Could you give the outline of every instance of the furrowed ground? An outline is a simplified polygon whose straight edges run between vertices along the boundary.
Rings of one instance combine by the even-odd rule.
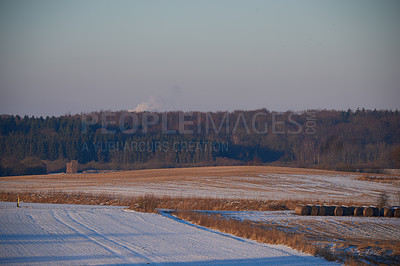
[[[357,202],[361,204],[374,204],[381,193],[386,192],[393,200],[400,189],[400,179],[399,175],[390,174],[386,175],[352,173],[281,167],[259,166],[232,166],[228,167],[204,167],[169,169],[142,170],[92,174],[56,174],[48,175],[0,177],[0,186],[3,191],[26,192],[56,192],[83,193],[129,196],[140,196],[151,194],[159,196],[216,198],[235,199],[280,200],[300,200],[340,202]]]

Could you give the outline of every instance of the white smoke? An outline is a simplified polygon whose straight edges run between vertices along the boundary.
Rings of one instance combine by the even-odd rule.
[[[178,86],[174,86],[168,90],[167,94],[162,97],[160,96],[151,96],[148,101],[139,104],[132,110],[128,110],[129,112],[133,112],[137,113],[142,112],[152,112],[161,111],[161,109],[167,109],[171,110],[176,107],[176,100],[183,92],[182,88]]]
[[[159,97],[152,97],[154,96],[150,97],[148,101],[138,104],[133,110],[128,110],[131,112],[137,112],[135,113],[144,112],[153,112],[157,111],[161,108],[162,108],[164,104],[163,103]]]

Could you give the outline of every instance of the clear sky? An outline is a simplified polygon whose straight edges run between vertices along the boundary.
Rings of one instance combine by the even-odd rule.
[[[199,1],[181,0],[104,1],[100,0],[58,0],[10,1],[0,0],[0,114],[55,115],[101,110],[127,110],[140,106],[158,110],[213,111],[265,108],[277,111],[293,110],[298,111],[312,108],[329,109],[365,108],[370,109],[400,109],[400,1],[396,0],[293,0],[261,1],[247,0],[203,0]]]

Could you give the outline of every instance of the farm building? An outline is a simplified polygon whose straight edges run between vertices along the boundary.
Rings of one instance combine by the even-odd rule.
[[[66,164],[66,173],[73,174],[73,173],[77,173],[78,171],[78,164],[77,160],[72,160],[71,162]]]

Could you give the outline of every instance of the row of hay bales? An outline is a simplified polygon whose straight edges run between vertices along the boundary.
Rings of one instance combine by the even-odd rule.
[[[400,218],[400,207],[387,207],[379,208],[371,206],[359,207],[337,206],[329,206],[307,205],[298,205],[295,209],[295,215],[328,216],[355,216],[376,217],[380,216],[385,217],[395,217]]]

